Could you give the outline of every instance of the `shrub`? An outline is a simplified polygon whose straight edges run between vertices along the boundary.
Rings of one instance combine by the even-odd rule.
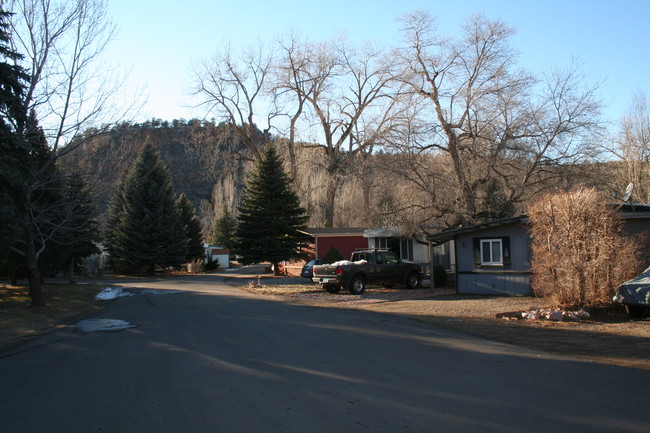
[[[336,248],[332,247],[331,247],[329,251],[327,253],[323,258],[323,263],[331,264],[344,259],[344,258],[341,254]]]
[[[616,289],[620,284],[637,274],[640,268],[637,256],[637,243],[622,233],[622,222],[616,210],[606,204],[606,197],[594,189],[579,188],[567,193],[547,194],[528,208],[530,221],[532,258],[531,262],[532,286],[537,296],[548,298],[552,306],[568,309],[587,308],[610,304]]]
[[[219,261],[217,260],[211,260],[210,258],[204,266],[204,271],[214,271],[218,269],[219,267]]]
[[[192,260],[187,263],[187,271],[191,273],[200,273],[204,272],[205,266],[204,260],[201,258],[197,258]]]

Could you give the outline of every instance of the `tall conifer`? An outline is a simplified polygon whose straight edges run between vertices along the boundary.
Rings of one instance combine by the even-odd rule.
[[[8,23],[10,14],[3,10],[3,6],[0,2],[0,263],[4,260],[19,231],[17,222],[21,220],[19,213],[23,210],[25,187],[29,180],[29,168],[30,150],[27,142],[23,139],[22,134],[26,120],[26,113],[24,107],[24,99],[25,84],[28,78],[24,70],[15,64],[21,56],[12,49],[10,27]]]
[[[156,266],[179,266],[185,259],[185,235],[176,206],[169,168],[162,162],[159,152],[152,144],[145,144],[132,169],[124,179],[112,201],[105,238],[111,257],[111,262],[117,270],[128,271],[138,271],[144,268],[152,274]]]
[[[186,245],[186,250],[185,261],[189,262],[193,260],[203,258],[205,255],[205,251],[203,245],[203,236],[200,223],[196,216],[195,209],[185,194],[181,193],[176,203],[184,233]]]
[[[308,218],[304,209],[300,207],[298,197],[292,189],[291,180],[284,170],[280,159],[274,147],[269,146],[257,164],[248,182],[243,202],[239,210],[236,250],[243,264],[247,264],[268,261],[274,264],[277,271],[279,261],[296,259],[302,256],[300,249],[301,244],[306,242],[305,225]]]
[[[237,221],[228,210],[227,208],[224,208],[222,215],[213,222],[210,232],[209,243],[216,245],[224,246],[230,250],[230,256],[234,258],[237,226]]]

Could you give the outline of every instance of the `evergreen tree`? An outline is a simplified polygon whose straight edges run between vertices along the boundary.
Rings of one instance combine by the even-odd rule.
[[[3,9],[0,2],[0,262],[5,260],[10,248],[16,239],[19,232],[20,213],[24,208],[24,198],[26,186],[29,182],[30,172],[29,168],[30,150],[28,143],[23,139],[22,134],[26,120],[26,113],[24,107],[24,96],[25,84],[28,78],[24,70],[16,65],[16,61],[22,57],[11,48],[11,36],[8,21],[10,14]]]
[[[202,259],[205,255],[205,251],[203,245],[203,236],[200,223],[196,215],[195,210],[191,203],[185,194],[183,192],[176,201],[176,206],[178,210],[181,222],[183,227],[186,244],[186,250],[185,261],[190,262],[196,259]]]
[[[72,282],[74,267],[78,260],[100,251],[96,244],[98,240],[96,219],[97,213],[92,194],[85,184],[82,177],[73,175],[65,179],[63,191],[66,218],[62,232],[57,238],[57,242],[62,246],[61,257],[65,265],[69,281]]]
[[[159,153],[155,147],[149,143],[144,146],[131,170],[122,181],[112,201],[105,239],[111,258],[111,262],[116,269],[122,271],[137,271],[144,268],[150,273],[154,272],[156,266],[179,266],[185,259],[185,235],[175,203],[174,194],[169,169],[162,161]]]
[[[214,245],[224,246],[230,250],[230,256],[234,257],[235,248],[237,225],[237,221],[228,210],[226,207],[221,216],[217,219],[214,220],[210,231],[209,242]]]
[[[291,180],[283,169],[281,161],[274,147],[269,146],[261,159],[257,163],[247,185],[243,201],[239,211],[236,250],[243,264],[271,261],[277,273],[279,261],[301,258],[300,245],[308,240],[305,230],[305,224],[308,218],[304,209],[300,207],[298,197],[292,189]]]

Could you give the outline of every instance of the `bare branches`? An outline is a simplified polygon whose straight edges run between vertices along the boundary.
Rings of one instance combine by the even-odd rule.
[[[124,99],[117,105],[116,98],[126,76],[103,62],[101,56],[115,35],[115,28],[106,14],[106,4],[104,0],[76,0],[71,2],[44,0],[13,0],[10,4],[15,14],[12,23],[15,39],[16,49],[24,55],[25,68],[30,74],[29,85],[25,101],[25,111],[35,110],[53,152],[52,159],[72,150],[78,137],[91,126],[109,125],[121,119],[135,107],[136,102],[126,103]]]
[[[619,194],[630,181],[634,187],[633,200],[640,202],[650,202],[650,109],[646,94],[639,93],[634,96],[629,112],[621,119],[618,132],[614,139],[615,147],[608,150],[624,163],[624,168],[616,180],[614,186]]]
[[[256,132],[255,120],[262,110],[258,105],[264,105],[264,100],[267,84],[272,66],[272,56],[261,43],[256,47],[250,47],[242,51],[237,57],[233,57],[230,47],[226,45],[211,58],[205,61],[194,69],[194,94],[203,97],[202,105],[207,107],[207,112],[215,111],[220,118],[236,126],[241,138],[249,150],[256,159],[260,158],[260,138]],[[268,131],[270,125],[264,130]]]
[[[575,65],[565,71],[557,71],[541,80],[515,68],[516,55],[509,42],[514,30],[502,22],[489,20],[480,15],[471,16],[463,27],[463,36],[453,42],[438,35],[434,19],[425,13],[403,18],[406,43],[401,50],[402,78],[408,93],[415,96],[426,105],[417,112],[421,119],[419,130],[429,138],[412,140],[426,145],[419,148],[437,149],[449,155],[454,169],[454,177],[463,198],[458,220],[465,224],[473,222],[479,212],[479,201],[487,186],[498,180],[513,203],[537,192],[530,187],[551,168],[593,155],[592,140],[600,126],[600,104],[595,95],[596,87],[586,87]]]

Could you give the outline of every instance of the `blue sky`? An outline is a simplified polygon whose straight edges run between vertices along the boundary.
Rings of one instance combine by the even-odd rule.
[[[286,0],[282,2],[258,1],[242,1],[186,0],[182,2],[165,0],[109,0],[109,12],[118,28],[118,35],[107,54],[111,61],[131,69],[130,86],[147,85],[148,102],[138,120],[204,117],[206,113],[186,108],[194,102],[188,96],[191,64],[212,55],[225,40],[235,47],[258,42],[270,42],[279,34],[293,28],[314,41],[325,40],[343,32],[351,41],[372,40],[391,46],[397,45],[401,37],[396,17],[421,9],[427,9],[439,18],[440,30],[453,36],[457,34],[461,23],[468,16],[479,11],[492,19],[499,19],[518,29],[511,43],[520,54],[520,66],[535,71],[570,65],[573,57],[583,64],[582,69],[589,81],[603,83],[599,94],[606,105],[605,118],[615,124],[630,107],[634,92],[644,92],[650,99],[650,3],[646,0],[548,0],[544,1],[476,0],[439,1],[405,0],[392,1],[340,0],[313,2]]]

